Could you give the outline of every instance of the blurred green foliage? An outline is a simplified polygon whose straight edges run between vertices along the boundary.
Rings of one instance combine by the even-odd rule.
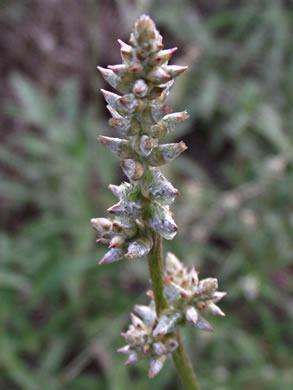
[[[204,390],[256,389],[261,390],[291,390],[293,385],[293,354],[290,346],[293,342],[293,270],[292,266],[293,218],[293,139],[292,122],[293,80],[293,17],[291,3],[282,0],[245,2],[213,1],[135,1],[130,10],[130,2],[117,0],[113,27],[117,16],[129,27],[138,12],[149,12],[164,34],[166,42],[180,47],[175,63],[189,64],[190,70],[177,81],[171,103],[178,110],[188,109],[191,116],[173,137],[184,139],[190,150],[169,166],[166,175],[179,188],[181,194],[173,208],[180,230],[176,238],[165,245],[184,261],[199,268],[202,276],[218,277],[221,289],[229,292],[221,306],[228,316],[224,319],[211,319],[216,331],[210,336],[188,328],[184,338]],[[115,201],[106,185],[120,182],[122,176],[112,155],[96,142],[97,135],[109,133],[102,101],[85,101],[77,74],[63,80],[54,93],[48,93],[24,74],[10,73],[9,82],[17,100],[2,107],[2,114],[23,125],[22,130],[6,135],[0,146],[1,183],[0,190],[1,207],[0,322],[0,388],[11,390],[74,390],[179,389],[170,362],[152,382],[146,378],[147,366],[142,362],[129,369],[123,368],[123,358],[114,351],[123,344],[118,333],[127,327],[128,315],[134,304],[147,302],[144,292],[148,287],[147,268],[145,262],[127,261],[103,267],[96,266],[105,249],[95,245],[89,218],[105,215],[105,209]],[[110,46],[118,37],[106,36]],[[88,81],[96,88],[98,76]],[[89,1],[99,11],[103,6]]]

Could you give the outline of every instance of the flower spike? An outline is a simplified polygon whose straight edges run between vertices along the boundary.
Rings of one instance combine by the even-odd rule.
[[[99,136],[99,141],[110,151],[121,159],[121,168],[131,184],[132,195],[123,199],[123,187],[110,185],[110,189],[120,201],[107,210],[114,218],[96,219],[93,225],[98,234],[97,242],[107,244],[109,250],[99,264],[107,264],[127,258],[145,257],[153,247],[152,234],[158,233],[168,240],[173,239],[178,229],[169,207],[179,193],[157,168],[171,161],[187,149],[183,142],[168,144],[160,143],[163,137],[174,130],[176,126],[189,117],[186,111],[171,113],[169,108],[164,102],[174,84],[174,79],[188,68],[176,65],[167,65],[177,48],[163,49],[162,37],[150,17],[143,14],[136,22],[128,44],[118,39],[123,64],[110,65],[106,68],[97,67],[102,76],[118,93],[111,92],[101,88],[101,90],[112,118],[109,121],[110,126],[118,130],[119,137]],[[130,225],[130,236],[126,235],[125,225]],[[114,232],[114,226],[120,225],[124,228]]]

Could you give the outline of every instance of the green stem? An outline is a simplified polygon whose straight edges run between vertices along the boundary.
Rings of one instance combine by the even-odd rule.
[[[177,332],[177,338],[179,345],[175,352],[172,355],[174,365],[180,378],[183,385],[186,390],[200,390],[200,387],[197,378],[187,354],[183,344],[178,330]]]
[[[157,315],[159,316],[162,311],[168,307],[168,304],[163,294],[164,284],[163,286],[164,274],[164,267],[162,247],[162,238],[160,234],[153,233],[153,237],[154,245],[148,257],[149,270],[151,278],[152,288],[154,294],[154,298],[155,302]]]
[[[154,233],[153,237],[154,245],[148,257],[148,261],[153,293],[155,302],[157,315],[159,316],[163,310],[168,308],[168,303],[165,298],[163,293],[164,283],[163,285],[164,275],[164,266],[162,248],[162,237],[158,234]],[[199,390],[200,388],[195,374],[182,342],[179,332],[177,330],[177,338],[179,346],[172,355],[173,359],[174,365],[185,389],[188,390]]]

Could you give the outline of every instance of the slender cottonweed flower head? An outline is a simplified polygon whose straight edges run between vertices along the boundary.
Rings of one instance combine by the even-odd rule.
[[[119,94],[101,89],[107,103],[107,107],[112,117],[109,121],[110,126],[116,129],[119,137],[100,136],[99,140],[104,146],[121,159],[121,168],[130,182],[123,182],[120,186],[112,185],[108,186],[119,201],[107,210],[111,216],[106,218],[94,218],[90,221],[98,236],[97,243],[107,244],[109,249],[99,264],[107,264],[126,259],[132,259],[146,256],[155,245],[155,236],[161,236],[168,240],[173,239],[177,231],[177,226],[169,208],[179,191],[164,177],[159,167],[173,160],[187,148],[183,142],[164,144],[160,143],[161,138],[174,130],[176,125],[189,118],[186,111],[173,113],[164,102],[174,84],[174,79],[187,69],[187,67],[167,64],[177,48],[163,49],[162,37],[149,17],[143,14],[136,22],[128,44],[118,40],[123,63],[105,68],[98,67],[103,77]],[[194,268],[188,270],[173,254],[169,253],[166,260],[166,267],[161,273],[162,298],[165,302],[163,311],[156,310],[155,294],[152,290],[147,293],[151,299],[149,306],[135,306],[136,315],[131,313],[131,324],[126,332],[121,334],[128,344],[117,351],[129,355],[126,365],[133,363],[145,357],[149,358],[149,376],[153,377],[162,369],[164,362],[180,347],[176,330],[181,326],[189,323],[202,330],[211,331],[213,327],[204,319],[205,314],[225,315],[216,304],[225,294],[217,291],[217,279],[209,278],[199,281],[198,274]]]
[[[174,200],[178,192],[160,171],[158,167],[174,159],[187,148],[183,142],[166,144],[159,144],[160,139],[169,132],[173,131],[176,125],[188,118],[187,112],[170,113],[170,109],[164,102],[174,83],[174,79],[188,67],[167,64],[176,48],[163,50],[162,38],[151,19],[144,14],[138,20],[131,35],[129,45],[119,40],[123,64],[108,66],[108,69],[98,68],[105,80],[122,95],[102,90],[109,111],[112,116],[108,124],[116,129],[120,136],[116,138],[100,136],[99,140],[109,150],[121,158],[121,167],[130,183],[123,183],[119,186],[110,185],[110,189],[119,201],[107,211],[113,216],[109,218],[96,218],[91,220],[92,224],[98,235],[98,243],[108,244],[109,250],[99,264],[105,264],[115,262],[127,258],[131,259],[146,256],[153,246],[152,236],[154,231],[170,241],[175,235],[178,228],[168,207]]]

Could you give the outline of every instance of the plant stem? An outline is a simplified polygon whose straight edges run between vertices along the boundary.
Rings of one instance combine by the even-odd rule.
[[[164,266],[162,248],[162,239],[161,235],[154,233],[153,237],[154,245],[148,257],[148,261],[153,293],[155,302],[157,315],[159,316],[163,309],[168,308],[168,304],[163,294]],[[195,374],[182,342],[179,332],[177,330],[177,338],[179,346],[172,355],[173,359],[174,365],[185,389],[188,390],[199,390],[200,388]]]
[[[164,276],[164,268],[162,246],[162,238],[160,234],[154,233],[153,236],[153,240],[154,244],[152,249],[149,254],[148,258],[149,270],[151,278],[152,288],[154,294],[154,298],[155,302],[157,315],[159,316],[162,310],[166,309],[169,306],[163,294],[163,290],[164,286],[163,284]]]
[[[177,331],[177,338],[179,345],[175,352],[172,355],[174,365],[180,378],[183,385],[186,390],[200,390],[200,387],[197,378],[185,349],[180,336],[179,331]]]

